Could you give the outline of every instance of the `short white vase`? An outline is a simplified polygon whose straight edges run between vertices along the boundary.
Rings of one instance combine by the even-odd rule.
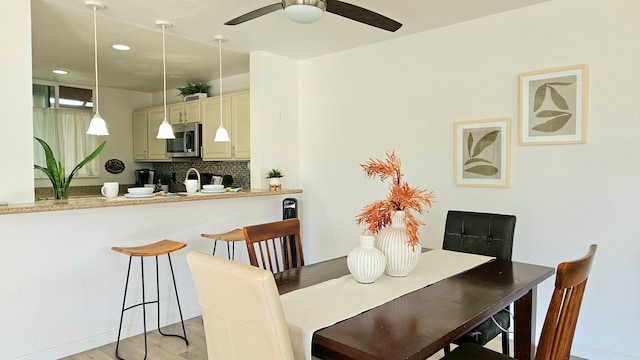
[[[391,225],[379,231],[376,244],[376,247],[383,252],[387,259],[386,274],[395,277],[402,277],[407,276],[410,272],[414,270],[417,265],[421,252],[419,246],[413,247],[408,244],[409,237],[406,232],[405,219],[405,211],[395,211],[392,216]]]
[[[360,235],[360,246],[352,250],[347,257],[347,265],[349,270],[355,279],[360,283],[367,284],[375,282],[379,277],[383,275],[386,267],[386,260],[384,255],[381,251],[374,247],[375,240],[375,236],[365,235]]]

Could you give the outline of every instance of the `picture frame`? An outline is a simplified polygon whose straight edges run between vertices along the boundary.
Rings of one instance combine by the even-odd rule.
[[[456,186],[510,187],[510,147],[511,139],[510,118],[497,118],[493,119],[462,121],[455,122],[454,160],[454,181]]]
[[[520,118],[519,145],[566,144],[587,143],[587,95],[588,85],[587,80],[588,70],[586,65],[571,66],[523,73],[520,74]]]

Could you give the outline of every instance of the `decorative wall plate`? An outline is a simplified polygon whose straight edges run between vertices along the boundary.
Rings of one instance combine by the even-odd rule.
[[[105,164],[105,168],[109,173],[116,174],[120,173],[125,169],[125,165],[124,164],[121,160],[117,159],[109,159]]]

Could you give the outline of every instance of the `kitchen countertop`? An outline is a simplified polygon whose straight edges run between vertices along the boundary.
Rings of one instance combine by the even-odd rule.
[[[192,194],[180,193],[176,196],[169,197],[165,196],[158,196],[151,198],[127,198],[120,196],[110,199],[101,196],[72,198],[65,200],[42,200],[31,203],[17,204],[9,204],[6,206],[0,206],[0,215],[39,212],[84,209],[107,207],[141,205],[173,202],[196,201],[250,197],[282,195],[302,193],[302,189],[284,189],[279,191],[259,190],[249,190],[237,192],[211,193],[212,194],[199,193]]]

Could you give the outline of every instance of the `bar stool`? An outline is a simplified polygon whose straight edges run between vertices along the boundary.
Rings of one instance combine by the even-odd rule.
[[[141,305],[143,310],[143,324],[144,334],[145,354],[144,359],[147,359],[146,310],[146,305],[156,303],[158,314],[158,330],[162,336],[174,336],[183,339],[188,347],[188,342],[179,300],[170,253],[186,246],[186,244],[166,239],[151,244],[134,247],[112,247],[112,250],[129,256],[129,262],[126,281],[121,315],[115,354],[118,359],[122,359],[118,354],[119,344],[124,313],[126,311]],[[160,324],[160,302],[159,287],[158,264],[158,256],[166,254],[168,258],[179,312],[182,325],[183,335],[171,334],[165,334],[161,331]],[[142,289],[142,302],[125,308],[132,259],[134,256],[140,257]],[[152,301],[147,301],[145,297],[145,290],[144,265],[143,258],[149,256],[155,256],[156,270],[156,300]]]
[[[245,241],[243,230],[241,229],[236,229],[220,234],[201,234],[202,237],[210,238],[215,240],[214,245],[213,251],[212,255],[215,255],[216,248],[218,240],[225,241],[227,244],[228,259],[233,260],[235,257],[235,242],[241,241]],[[230,242],[232,245],[232,249],[233,253],[230,252]]]

